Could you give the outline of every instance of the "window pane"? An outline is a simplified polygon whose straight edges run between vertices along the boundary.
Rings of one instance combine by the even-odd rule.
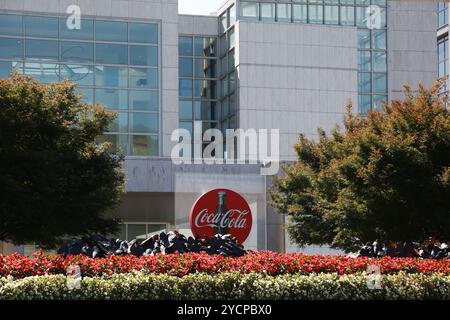
[[[233,28],[228,31],[228,38],[229,42],[228,47],[230,49],[234,47],[235,47],[235,35],[234,28]]]
[[[88,103],[94,103],[94,90],[90,88],[77,87],[77,92],[82,95],[82,99],[81,101]]]
[[[370,71],[371,69],[371,58],[370,60],[371,55],[369,51],[359,51],[358,54],[359,57],[358,62],[358,67],[359,71]]]
[[[95,82],[97,86],[108,87],[128,87],[128,69],[123,67],[101,66],[95,66]]]
[[[215,78],[216,76],[216,60],[210,59],[195,59],[195,77],[200,78]]]
[[[361,49],[370,49],[370,31],[366,30],[358,30],[357,34],[358,36],[358,48]]]
[[[314,5],[310,5],[309,8],[309,21],[310,23],[321,24],[323,23],[323,6]]]
[[[325,24],[338,24],[339,20],[339,7],[337,6],[325,6]]]
[[[26,59],[59,59],[59,47],[57,41],[41,40],[26,40],[25,44],[26,48]]]
[[[133,141],[132,150],[132,155],[139,156],[157,156],[158,154],[158,137],[154,136],[141,136],[135,135],[131,137]]]
[[[9,59],[23,59],[23,41],[20,39],[5,39],[7,38],[1,39],[0,37],[0,58]]]
[[[65,39],[88,40],[93,40],[94,35],[93,20],[89,19],[81,19],[81,29],[71,29],[67,28],[67,19],[60,18],[60,37]]]
[[[216,81],[204,80],[195,80],[195,89],[194,96],[195,98],[214,99],[216,98]]]
[[[373,69],[374,71],[385,72],[387,71],[386,53],[384,52],[373,52]]]
[[[94,77],[93,66],[82,65],[70,64],[60,64],[61,81],[65,79],[71,82],[74,82],[80,85],[94,85]]]
[[[45,83],[59,82],[59,65],[51,63],[41,63],[35,62],[37,63],[25,63],[24,74],[31,76],[35,79],[40,82]]]
[[[128,132],[128,113],[120,112],[118,113],[117,114],[116,119],[111,123],[108,129],[108,132],[118,132],[122,133],[124,132]]]
[[[128,38],[127,33],[128,33],[127,28],[127,22],[107,21],[96,21],[95,29],[96,39],[98,41],[111,41],[126,42]]]
[[[193,38],[191,37],[179,37],[179,55],[182,56],[193,56]]]
[[[354,7],[350,7],[342,6],[341,9],[341,24],[344,25],[354,25],[355,23],[354,13],[355,11]]]
[[[25,33],[27,36],[40,37],[49,37],[54,38],[58,37],[58,18],[50,17],[45,17],[25,16]]]
[[[195,51],[195,55],[198,56],[215,57],[216,55],[216,38],[211,38],[207,37],[207,38],[196,37],[194,41]]]
[[[387,78],[386,74],[382,73],[374,73],[373,76],[373,78],[374,92],[379,93],[383,93],[387,92]]]
[[[229,11],[230,15],[229,13],[230,21],[230,25],[234,25],[236,21],[236,5],[233,4],[230,8]]]
[[[179,61],[179,76],[182,77],[193,77],[193,58],[180,58]]]
[[[298,5],[294,4],[293,7],[293,18],[294,22],[298,22],[305,23],[307,22],[307,5]]]
[[[277,4],[277,17],[278,21],[286,22],[290,22],[291,20],[291,4]]]
[[[220,33],[222,33],[227,29],[228,25],[227,21],[228,21],[227,17],[227,13],[226,12],[219,17],[219,21]]]
[[[221,36],[219,40],[220,42],[220,55],[222,56],[226,54],[228,50],[228,45],[226,36],[225,34]]]
[[[369,95],[372,91],[371,84],[371,74],[369,73],[359,73],[358,76],[358,89],[359,93],[369,93]]]
[[[241,2],[241,17],[245,19],[246,18],[253,19],[251,20],[256,19],[256,21],[259,17],[259,4],[254,2]]]
[[[111,143],[109,150],[111,152],[123,154],[127,154],[128,139],[128,135],[117,135],[105,134],[98,139],[100,143],[104,142],[108,142]]]
[[[0,78],[5,78],[10,76],[12,71],[14,70],[21,74],[23,73],[23,64],[19,62],[7,61],[0,61]]]
[[[115,64],[121,64],[125,65],[128,64],[128,48],[126,45],[110,44],[96,44],[96,63]]]
[[[133,65],[140,65],[157,66],[158,64],[158,48],[153,46],[147,46],[134,45],[130,46],[130,64]]]
[[[149,69],[141,68],[129,68],[129,87],[141,87],[145,88],[158,89],[158,70],[155,68],[147,68]]]
[[[180,79],[179,82],[179,92],[180,96],[187,97],[192,97],[193,93],[193,82],[192,80],[188,80]]]
[[[130,118],[131,122],[130,127],[130,131],[134,132],[135,133],[157,133],[158,131],[158,114],[156,113],[132,113]]]
[[[159,103],[158,102],[158,92],[154,91],[136,91],[132,90],[134,91],[130,91],[130,108],[134,110],[136,110],[157,111]]]
[[[360,95],[359,98],[359,112],[362,114],[366,114],[367,112],[371,110],[371,96],[369,95]]]
[[[367,27],[367,11],[368,7],[356,7],[356,25],[360,27]]]
[[[130,33],[130,42],[138,42],[145,43],[158,44],[158,25],[153,23],[129,23]]]
[[[0,34],[5,35],[15,35],[22,36],[22,16],[12,15],[0,15]]]
[[[94,59],[93,53],[94,49],[93,48],[93,44],[80,42],[61,42],[61,61],[78,62],[93,63]]]
[[[375,95],[373,99],[373,108],[381,110],[382,108],[382,102],[387,102],[387,96],[383,96]]]
[[[216,120],[217,119],[216,114],[216,109],[215,105],[217,105],[213,102],[207,101],[195,101],[194,107],[195,115],[195,120],[212,121]]]
[[[95,98],[97,103],[100,103],[109,109],[121,109],[125,110],[128,109],[128,93],[126,90],[108,89],[95,89]]]
[[[376,49],[386,49],[386,31],[373,31],[373,48]]]
[[[179,118],[182,120],[191,120],[192,118],[192,111],[193,107],[192,102],[191,100],[180,100],[179,103]]]
[[[269,3],[261,3],[261,20],[264,21],[275,21],[275,4]]]

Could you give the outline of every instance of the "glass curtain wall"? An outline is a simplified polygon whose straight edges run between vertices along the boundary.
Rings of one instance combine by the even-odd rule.
[[[57,82],[65,79],[77,84],[84,101],[91,103],[101,103],[109,109],[118,113],[117,118],[100,140],[111,142],[114,150],[130,156],[159,156],[159,27],[158,23],[121,21],[85,18],[81,20],[81,29],[67,29],[66,17],[0,14],[0,77],[7,77],[12,70],[29,75],[43,83]]]

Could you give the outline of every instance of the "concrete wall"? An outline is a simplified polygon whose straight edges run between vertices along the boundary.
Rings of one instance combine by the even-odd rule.
[[[238,21],[236,25],[236,61],[238,84],[238,96],[239,124],[242,129],[255,128],[280,129],[281,141],[280,150],[281,160],[294,160],[295,156],[292,146],[296,143],[299,133],[304,133],[311,137],[316,137],[318,126],[328,131],[337,123],[342,122],[346,104],[349,99],[357,103],[357,47],[356,28],[350,27]]]
[[[214,16],[208,16],[186,15],[179,15],[179,21],[178,30],[179,34],[192,35],[203,35],[207,36],[208,35],[217,37],[218,33],[218,18]]]
[[[402,88],[405,83],[409,84],[414,90],[420,82],[427,86],[433,83],[437,76],[437,61],[436,36],[437,6],[435,2],[426,2],[388,1],[388,68],[389,72],[388,77],[388,83],[390,95],[389,99],[399,99],[403,98]]]

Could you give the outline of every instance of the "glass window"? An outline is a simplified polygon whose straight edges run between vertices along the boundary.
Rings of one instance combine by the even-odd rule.
[[[158,99],[158,92],[156,91],[136,91],[132,90],[134,91],[130,91],[130,108],[134,110],[157,111],[158,109],[159,104]]]
[[[149,43],[154,44],[158,44],[158,24],[150,23],[129,23],[130,35],[130,42]]]
[[[236,6],[234,4],[230,7],[229,11],[230,23],[230,25],[234,25],[236,21]]]
[[[0,58],[9,59],[23,59],[23,42],[21,39],[7,38],[0,38]]]
[[[235,68],[235,57],[234,50],[230,52],[228,56],[229,60],[228,61],[228,71],[230,72],[234,70]]]
[[[368,7],[356,7],[356,25],[359,27],[367,27],[367,11]]]
[[[199,98],[211,99],[215,99],[216,97],[216,92],[215,94],[216,88],[216,81],[204,80],[195,80],[195,88],[194,97]]]
[[[307,5],[300,5],[294,4],[293,7],[293,18],[294,22],[307,23]]]
[[[79,42],[61,42],[61,60],[71,62],[78,62],[93,63],[94,59],[93,50],[94,52],[93,44],[89,43]]]
[[[226,54],[228,50],[228,46],[226,34],[223,34],[220,38],[220,55],[222,56]]]
[[[180,100],[179,103],[179,116],[180,120],[188,120],[192,119],[193,115],[192,108],[192,101],[190,100]]]
[[[158,154],[158,137],[154,136],[133,135],[132,138],[133,143],[132,146],[132,155],[137,156],[157,156]]]
[[[24,16],[25,24],[25,35],[30,36],[37,37],[41,37],[58,38],[58,18],[51,17]]]
[[[26,59],[53,59],[58,60],[59,56],[59,46],[57,41],[45,40],[25,40],[26,54]]]
[[[193,56],[193,38],[191,37],[179,37],[179,55],[182,56]]]
[[[101,104],[110,109],[124,109],[122,110],[128,109],[128,93],[126,90],[108,89],[95,89],[95,98],[96,102]]]
[[[220,33],[223,33],[228,27],[228,23],[227,14],[226,12],[219,17],[220,25],[219,23],[220,29]]]
[[[322,24],[323,22],[323,6],[315,5],[310,5],[309,8],[309,22],[315,24]]]
[[[154,89],[158,89],[158,70],[155,68],[129,68],[129,87],[142,87]]]
[[[372,91],[371,84],[371,74],[369,73],[359,73],[358,76],[358,89],[359,93],[369,93],[369,95]]]
[[[369,95],[359,95],[359,111],[361,114],[365,114],[369,111],[371,110],[371,96]]]
[[[277,20],[283,22],[290,22],[291,20],[291,4],[284,4],[278,3],[277,6]]]
[[[261,20],[264,21],[275,21],[275,4],[271,3],[262,3],[260,4],[261,8]]]
[[[338,24],[339,22],[339,7],[337,6],[325,6],[325,24]]]
[[[387,77],[385,73],[374,73],[372,74],[373,80],[373,84],[374,88],[373,91],[379,93],[383,93],[387,92]]]
[[[14,70],[21,74],[23,73],[23,64],[19,62],[11,61],[0,61],[0,78],[5,78],[10,76],[12,71]]]
[[[370,49],[371,44],[370,41],[370,31],[366,30],[359,30],[357,31],[358,41],[358,48],[361,49]]]
[[[22,16],[14,15],[5,15],[1,14],[0,17],[0,34],[5,35],[13,35],[22,36],[23,32],[22,31]]]
[[[358,70],[361,71],[371,71],[371,56],[370,51],[359,51],[358,54],[359,59],[358,60]]]
[[[128,224],[128,240],[130,241],[136,239],[145,239],[147,238],[146,229],[146,225],[144,224]]]
[[[191,138],[193,135],[193,124],[194,123],[190,122],[183,121],[179,123],[179,125],[180,129],[184,129],[190,132]]]
[[[438,29],[443,27],[447,25],[448,23],[448,3],[444,2],[440,2],[442,3],[438,3]]]
[[[258,20],[259,18],[259,4],[254,2],[241,2],[240,9],[241,13],[240,14],[241,18],[245,19]]]
[[[105,44],[97,43],[95,47],[96,53],[96,62],[102,64],[119,64],[128,65],[128,48],[126,45],[112,44]]]
[[[192,97],[193,95],[193,81],[191,80],[180,79],[179,82],[179,92],[180,96],[187,97]]]
[[[222,95],[227,95],[229,93],[228,88],[228,77],[226,77],[221,81],[221,85]]]
[[[95,83],[97,86],[108,87],[128,87],[128,69],[123,67],[104,66],[96,65],[95,68]]]
[[[158,114],[156,113],[132,113],[131,118],[130,131],[131,131],[135,133],[157,133],[158,131]]]
[[[387,67],[386,54],[385,52],[373,52],[373,70],[375,71],[382,72],[386,72]]]
[[[128,40],[127,22],[109,21],[95,21],[95,36],[97,41],[110,41],[125,42]]]
[[[195,59],[195,77],[200,78],[215,78],[216,76],[216,60],[210,59]]]
[[[122,154],[127,154],[128,144],[128,136],[123,134],[117,135],[110,134],[106,134],[102,136],[101,136],[99,140],[100,143],[105,142],[109,142],[111,145],[109,149],[110,153],[111,152]]]
[[[387,102],[388,99],[387,96],[383,95],[381,96],[379,95],[375,95],[373,98],[373,108],[376,109],[381,110],[383,106],[383,102]]]
[[[179,76],[182,77],[193,77],[193,58],[179,58]]]
[[[24,74],[31,76],[35,79],[40,82],[45,83],[59,82],[59,65],[52,63],[46,63],[35,62],[31,63],[25,63],[24,68]]]
[[[228,31],[228,36],[229,44],[228,46],[230,50],[232,48],[235,47],[235,33],[234,28]]]
[[[195,117],[196,120],[209,121],[215,121],[217,118],[217,110],[216,105],[214,102],[206,101],[195,101],[194,105]]]
[[[373,48],[376,49],[386,49],[386,31],[380,30],[378,31],[373,31]]]
[[[65,79],[71,82],[75,82],[79,85],[94,85],[94,75],[93,66],[84,65],[68,64],[61,64],[60,67],[61,80]]]
[[[355,16],[354,18],[355,12],[354,14],[355,10],[354,7],[346,6],[342,6],[340,7],[341,11],[341,24],[344,25],[354,25],[355,23]]]
[[[81,101],[88,103],[94,103],[94,90],[90,88],[78,87],[77,88],[77,92],[82,95],[82,97]]]
[[[158,48],[153,46],[132,45],[131,47],[130,45],[130,64],[133,65],[142,65],[157,66],[158,64]]]
[[[69,29],[67,26],[67,19],[60,18],[60,37],[64,39],[88,40],[93,40],[94,34],[94,24],[93,20],[89,19],[81,19],[81,29]]]
[[[118,112],[116,117],[110,125],[109,124],[108,132],[115,132],[119,133],[128,132],[128,113],[120,112]]]
[[[353,5],[355,4],[355,0],[340,0],[340,3],[343,4],[349,4]]]
[[[194,45],[195,45],[195,55],[198,56],[215,57],[216,55],[216,38],[211,38],[207,37],[207,38],[196,37]]]

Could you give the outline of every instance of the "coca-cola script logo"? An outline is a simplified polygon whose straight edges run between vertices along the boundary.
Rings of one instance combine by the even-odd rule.
[[[252,214],[249,206],[245,199],[239,194],[231,190],[225,189],[216,189],[208,192],[199,197],[192,207],[190,214],[190,224],[192,232],[195,236],[204,237],[210,237],[216,234],[230,234],[237,238],[238,243],[243,243],[249,235],[252,227]]]

